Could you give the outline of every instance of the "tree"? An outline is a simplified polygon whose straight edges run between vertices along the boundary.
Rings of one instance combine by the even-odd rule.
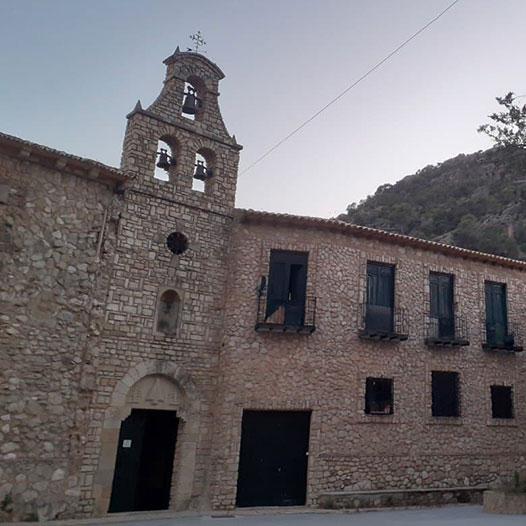
[[[506,109],[504,111],[488,115],[492,122],[479,126],[477,131],[485,133],[494,140],[497,145],[502,146],[513,146],[526,148],[526,104],[521,107],[515,103],[516,98],[512,91],[503,97],[496,97],[497,102]]]
[[[453,238],[455,245],[474,250],[479,249],[480,238],[479,235],[479,225],[476,217],[471,214],[466,214],[461,219],[457,227],[453,232]]]

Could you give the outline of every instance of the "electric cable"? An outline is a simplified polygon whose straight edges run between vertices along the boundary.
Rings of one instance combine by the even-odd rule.
[[[364,74],[331,100],[319,110],[271,147],[247,167],[239,172],[239,176],[244,174],[262,161],[289,139],[296,134],[306,126],[327,109],[335,103],[360,83],[397,53],[414,39],[438,20],[457,4],[461,0],[455,0],[442,11],[417,31],[399,45],[381,60],[372,67]]]

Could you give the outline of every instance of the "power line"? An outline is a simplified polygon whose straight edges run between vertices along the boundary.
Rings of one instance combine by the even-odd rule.
[[[377,63],[364,74],[335,97],[319,110],[270,148],[246,168],[238,174],[242,175],[258,164],[279,147],[290,138],[296,134],[328,108],[335,103],[372,73],[386,62],[419,35],[444,15],[461,0],[455,0],[431,20],[403,42],[381,60]]]

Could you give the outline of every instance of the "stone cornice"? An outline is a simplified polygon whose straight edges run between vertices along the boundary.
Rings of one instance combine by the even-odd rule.
[[[243,146],[237,143],[233,137],[230,143],[212,134],[197,130],[190,124],[186,125],[167,119],[147,110],[141,108],[139,102],[134,109],[126,116],[127,120],[138,114],[145,116],[164,123],[177,128],[190,132],[194,134],[219,143],[238,151],[242,151]]]
[[[183,60],[186,58],[202,62],[205,66],[211,69],[216,75],[219,81],[225,77],[225,76],[222,70],[216,64],[206,57],[201,54],[191,51],[181,52],[178,47],[173,54],[166,58],[163,62],[166,65],[168,65],[179,60]]]

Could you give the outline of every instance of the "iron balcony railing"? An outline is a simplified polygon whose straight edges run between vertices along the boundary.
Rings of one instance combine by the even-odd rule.
[[[469,332],[467,320],[457,314],[452,317],[441,317],[428,314],[425,317],[425,343],[430,346],[445,347],[469,346]]]
[[[513,352],[521,352],[523,349],[523,338],[518,325],[514,323],[502,323],[486,322],[484,329],[485,338],[482,345],[485,350],[503,350]]]
[[[403,341],[408,339],[408,328],[406,315],[404,309],[397,307],[389,307],[371,304],[364,300],[361,305],[361,325],[359,333],[361,339],[365,339],[383,341]]]
[[[283,332],[302,334],[309,334],[315,331],[316,325],[316,297],[308,295],[304,298],[284,302],[271,310],[269,309],[266,292],[259,292],[257,300],[257,316],[255,330],[259,332]]]

